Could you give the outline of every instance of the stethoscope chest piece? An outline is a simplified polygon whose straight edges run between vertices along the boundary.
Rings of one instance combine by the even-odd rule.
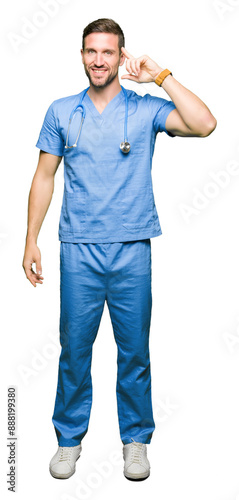
[[[120,147],[121,151],[126,154],[129,153],[130,149],[130,143],[126,141],[122,142],[121,141]]]

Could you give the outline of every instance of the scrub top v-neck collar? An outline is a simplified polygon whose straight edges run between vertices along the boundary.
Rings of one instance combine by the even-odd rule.
[[[108,115],[112,116],[112,113],[123,99],[124,99],[124,94],[122,88],[121,91],[115,96],[111,99],[102,112],[102,113],[99,112],[91,99],[87,93],[87,91],[84,97],[84,99],[85,103],[90,110],[94,117],[98,119],[103,122],[104,118],[107,118]]]

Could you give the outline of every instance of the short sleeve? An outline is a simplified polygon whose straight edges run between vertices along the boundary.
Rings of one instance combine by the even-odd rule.
[[[152,96],[148,94],[149,98],[148,99],[149,108],[153,121],[153,126],[156,134],[159,132],[164,132],[171,137],[176,137],[167,130],[165,126],[166,120],[170,112],[176,108],[175,104],[171,100],[167,100],[163,98]]]
[[[64,149],[64,145],[63,140],[59,131],[57,127],[57,120],[55,114],[55,100],[49,107],[46,113],[36,146],[40,149],[48,153],[59,156],[63,156]]]

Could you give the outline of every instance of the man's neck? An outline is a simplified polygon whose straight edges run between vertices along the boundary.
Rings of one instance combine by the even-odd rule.
[[[90,85],[90,87],[87,93],[91,99],[94,103],[99,105],[100,106],[105,106],[122,90],[118,79],[115,79],[115,80],[105,87],[102,88],[98,88],[94,86]]]

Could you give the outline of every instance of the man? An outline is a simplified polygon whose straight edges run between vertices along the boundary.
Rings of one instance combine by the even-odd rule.
[[[162,233],[154,200],[151,175],[152,158],[157,133],[163,131],[170,136],[207,136],[216,128],[216,120],[207,107],[198,97],[179,83],[169,71],[162,68],[147,55],[135,58],[125,49],[124,35],[119,25],[110,19],[100,19],[89,24],[83,31],[82,60],[90,86],[79,94],[54,101],[47,111],[37,144],[40,149],[39,161],[29,194],[28,227],[23,265],[27,277],[34,286],[43,283],[40,251],[37,246],[37,236],[51,200],[54,187],[54,176],[64,155],[65,185],[59,228],[61,285],[60,343],[62,347],[59,365],[59,375],[53,419],[59,447],[50,464],[50,472],[54,478],[69,478],[75,471],[75,463],[81,452],[81,442],[88,429],[92,400],[91,362],[93,344],[97,334],[105,302],[108,306],[118,351],[117,399],[120,434],[123,445],[124,474],[128,479],[139,480],[149,477],[150,468],[146,447],[150,442],[155,426],[152,410],[149,347],[149,335],[152,299],[151,294],[151,238]],[[164,88],[171,100],[146,95],[142,97],[120,85],[118,70],[125,62],[128,73],[121,77],[138,83],[155,82]],[[36,263],[36,273],[31,267]]]

